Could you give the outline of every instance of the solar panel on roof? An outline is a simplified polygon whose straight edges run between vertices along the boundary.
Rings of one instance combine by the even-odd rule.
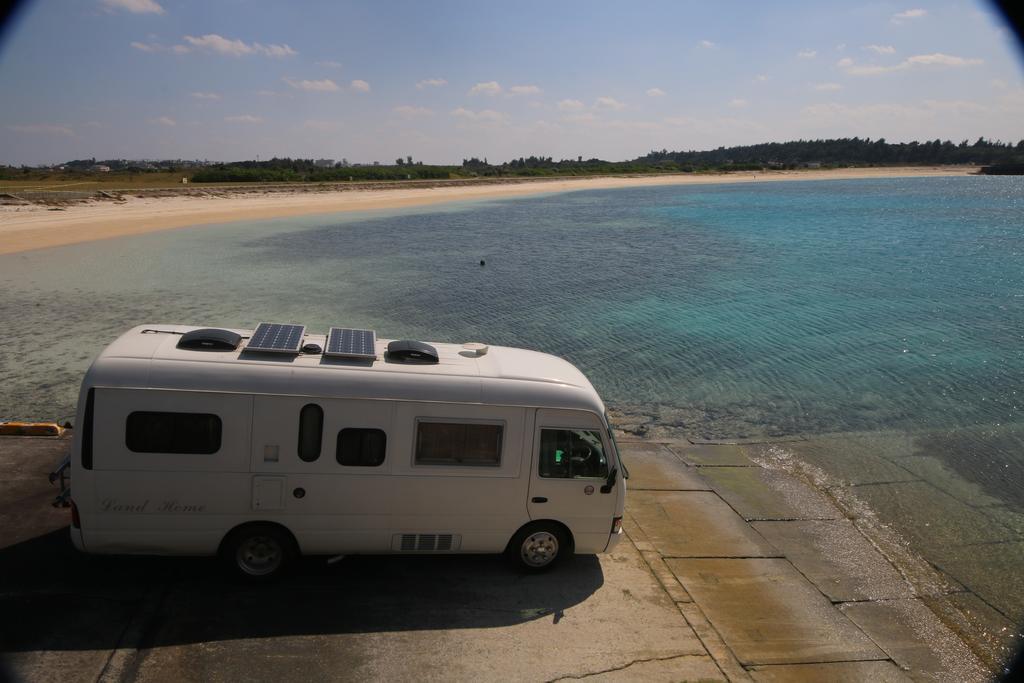
[[[324,351],[325,356],[341,357],[363,359],[374,359],[376,355],[375,345],[376,341],[375,331],[367,330],[332,327],[329,332],[326,347]]]
[[[305,326],[299,325],[268,323],[260,323],[250,338],[246,350],[255,351],[298,354],[305,331]]]

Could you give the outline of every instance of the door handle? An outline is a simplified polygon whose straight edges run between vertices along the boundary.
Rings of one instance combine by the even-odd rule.
[[[549,500],[545,497],[533,497],[530,502],[537,503],[545,503]]]

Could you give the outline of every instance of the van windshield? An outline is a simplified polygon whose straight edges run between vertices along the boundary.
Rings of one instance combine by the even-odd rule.
[[[607,412],[604,415],[606,430],[617,461],[622,470],[624,480],[625,479],[629,479],[629,472],[617,443],[612,425]]]

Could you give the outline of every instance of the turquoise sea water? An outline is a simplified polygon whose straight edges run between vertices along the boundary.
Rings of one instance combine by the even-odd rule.
[[[73,414],[78,384],[93,355],[124,330],[142,322],[169,322],[245,327],[261,321],[298,322],[322,333],[331,325],[375,328],[381,337],[516,345],[566,356],[587,373],[612,409],[623,415],[657,415],[658,423],[695,439],[800,436],[790,450],[844,480],[934,564],[1008,619],[1024,617],[1024,177],[952,177],[664,187],[579,192],[407,210],[206,226],[0,257],[0,320],[4,321],[0,358],[0,417],[59,419]],[[871,481],[870,467],[886,475]]]
[[[320,330],[331,324],[373,327],[383,336],[520,345],[564,355],[583,368],[612,407],[668,406],[679,427],[704,438],[879,430],[955,429],[999,426],[1021,422],[1024,368],[1024,178],[960,177],[646,188],[582,192],[400,212],[296,219],[175,231],[0,257],[1,315],[9,324],[0,353],[0,416],[51,417],[73,412],[74,387],[91,356],[122,329],[145,320],[245,326],[268,319],[301,322]],[[1020,452],[995,455],[1020,466]]]

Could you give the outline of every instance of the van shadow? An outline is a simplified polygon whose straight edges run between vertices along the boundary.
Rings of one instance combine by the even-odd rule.
[[[498,556],[353,556],[329,566],[323,558],[304,558],[290,576],[272,585],[247,585],[226,577],[214,559],[90,556],[74,551],[65,528],[0,550],[0,572],[5,584],[0,600],[0,645],[7,652],[84,650],[160,646],[267,637],[502,627],[548,617],[557,623],[563,611],[586,600],[603,585],[603,572],[595,556],[579,556],[548,573],[537,575],[518,574]]]

